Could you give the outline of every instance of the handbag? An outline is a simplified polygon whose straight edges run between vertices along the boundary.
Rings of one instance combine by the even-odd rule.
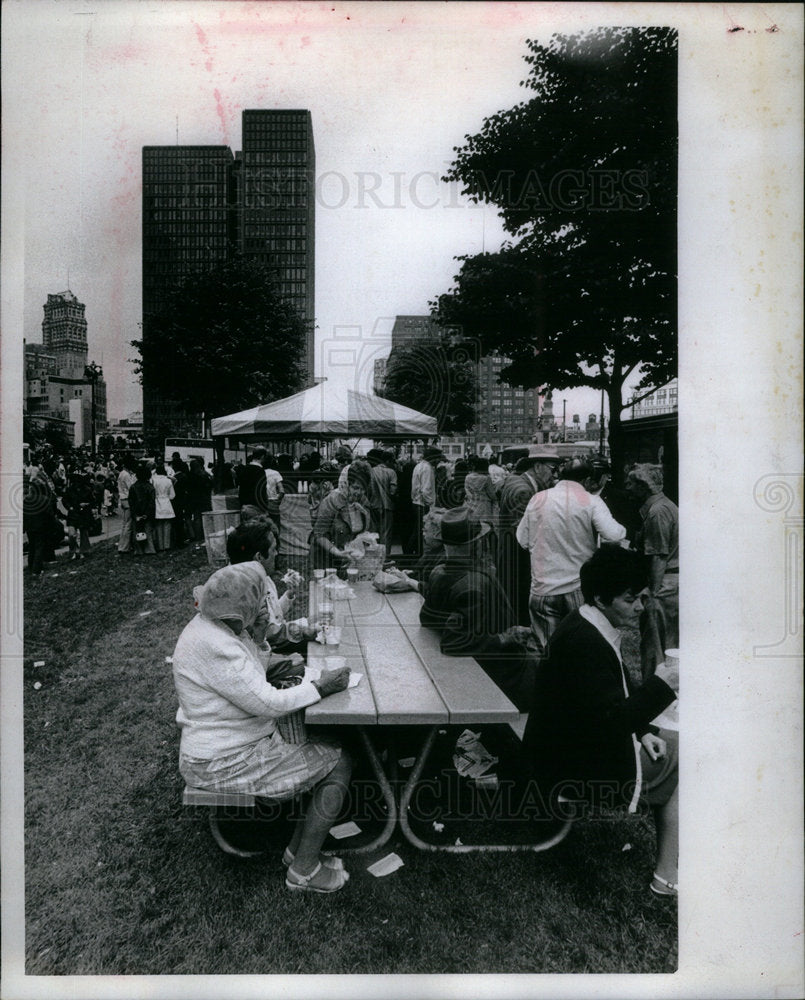
[[[305,720],[305,709],[300,709],[279,717],[276,721],[278,731],[286,743],[294,745],[301,745],[308,741]],[[302,680],[298,677],[289,677],[274,683],[276,687],[282,689],[297,686]]]

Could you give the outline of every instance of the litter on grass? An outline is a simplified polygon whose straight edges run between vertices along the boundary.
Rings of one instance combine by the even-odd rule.
[[[41,689],[42,685],[42,683],[38,681],[36,681],[33,685],[33,689],[37,690]]]
[[[434,831],[439,832],[444,832],[444,824],[436,821],[433,821],[433,827]]]
[[[404,768],[412,768],[415,762],[415,757],[406,757],[398,760],[398,765]]]
[[[480,741],[480,734],[466,729],[459,737],[456,743],[453,759],[454,765],[460,776],[478,779],[492,766],[498,762],[498,758],[489,753]]]
[[[631,850],[632,848],[632,844],[628,842],[624,844],[622,848],[622,852],[626,852]]]
[[[139,616],[141,617],[145,617],[150,615],[153,613],[150,611],[143,611],[145,612],[140,612]]]
[[[355,823],[351,821],[330,828],[329,833],[333,838],[338,840],[354,836],[360,833],[362,829]]]
[[[45,661],[35,661],[32,665],[36,668],[45,666]]]
[[[403,861],[397,854],[393,852],[368,867],[367,871],[376,877],[382,877],[392,873],[404,865]]]
[[[153,591],[149,589],[144,592],[144,595],[152,595],[153,593]]]
[[[172,664],[173,662],[173,657],[171,656],[166,656],[165,659],[165,663],[168,664]]]

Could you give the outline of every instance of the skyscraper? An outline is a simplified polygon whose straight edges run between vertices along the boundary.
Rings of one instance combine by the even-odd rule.
[[[235,240],[233,181],[231,169],[234,157],[226,146],[143,147],[142,276],[142,335],[144,340],[151,336],[150,322],[164,305],[171,292],[196,271],[211,269],[228,258]],[[148,446],[157,446],[166,435],[189,433],[199,426],[193,414],[186,414],[174,401],[167,399],[150,384],[146,372],[143,381],[144,435]]]
[[[296,306],[308,329],[302,360],[311,383],[313,376],[315,177],[315,158],[310,111],[301,110],[244,110],[242,114],[242,151],[233,154],[227,146],[143,147],[143,339],[150,337],[149,320],[164,305],[168,295],[192,273],[210,269],[238,253],[267,265],[275,271],[279,292]],[[168,433],[186,433],[198,428],[198,420],[158,393],[148,382],[147,372],[143,381],[144,435],[149,446],[157,446]]]
[[[242,114],[242,151],[238,159],[238,232],[239,250],[276,270],[281,295],[295,304],[300,315],[309,322],[303,362],[312,385],[314,356],[315,214],[315,158],[311,114],[305,110],[244,110]]]
[[[87,332],[87,322],[85,316],[85,305],[79,302],[71,290],[54,294],[48,294],[44,309],[42,328],[44,350],[56,359],[56,368],[62,377],[83,379],[88,355]]]
[[[501,445],[519,441],[530,442],[536,430],[539,411],[539,394],[537,389],[524,390],[499,381],[500,370],[511,362],[501,355],[488,355],[478,359],[476,366],[477,389],[476,404],[476,425],[470,437],[478,444],[488,444],[493,450]],[[397,315],[392,331],[392,352],[416,343],[434,342],[441,334],[440,326],[428,315]]]
[[[69,290],[47,295],[42,326],[43,344],[25,344],[25,378],[24,411],[39,423],[59,426],[71,442],[78,444],[90,441],[93,427],[97,435],[107,427],[106,385],[102,375],[91,380],[85,372],[88,360],[87,321],[85,317],[85,305]]]

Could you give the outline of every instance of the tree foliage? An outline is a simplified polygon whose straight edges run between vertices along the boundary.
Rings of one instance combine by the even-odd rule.
[[[443,325],[459,325],[487,351],[497,350],[514,361],[500,376],[507,382],[526,388],[541,386],[559,389],[586,385],[608,391],[612,434],[618,430],[624,380],[640,365],[641,386],[664,384],[676,373],[676,34],[672,29],[606,28],[575,36],[555,35],[547,45],[528,41],[529,76],[523,83],[535,96],[487,119],[478,135],[466,136],[445,179],[461,182],[468,198],[496,205],[510,238],[498,252],[463,258],[452,289],[432,303],[433,314]]]
[[[160,312],[143,320],[143,339],[131,342],[141,356],[133,361],[141,382],[193,413],[222,414],[278,399],[301,389],[304,380],[301,358],[305,337],[305,323],[293,306],[279,294],[273,272],[256,261],[236,258],[203,273],[194,274],[174,292]]]
[[[384,397],[437,418],[439,434],[459,433],[471,429],[475,423],[476,365],[477,358],[468,345],[456,342],[445,336],[441,341],[422,341],[395,348],[389,357],[383,393]]]

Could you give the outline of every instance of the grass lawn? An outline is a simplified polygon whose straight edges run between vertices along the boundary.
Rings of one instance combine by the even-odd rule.
[[[139,560],[117,557],[113,543],[104,542],[82,563],[59,562],[47,567],[42,581],[25,583],[26,972],[30,975],[172,974],[673,972],[677,963],[676,906],[648,893],[654,850],[653,827],[647,818],[580,821],[561,845],[543,854],[435,855],[419,852],[397,834],[381,851],[346,859],[352,877],[345,890],[330,897],[293,894],[285,889],[279,856],[289,834],[285,817],[265,826],[266,856],[245,862],[225,855],[215,847],[204,820],[181,806],[176,705],[168,656],[193,611],[191,589],[210,575],[204,551],[189,549]],[[397,851],[405,866],[386,878],[374,879],[365,867],[390,851]],[[445,837],[458,836],[466,828],[447,819]]]

